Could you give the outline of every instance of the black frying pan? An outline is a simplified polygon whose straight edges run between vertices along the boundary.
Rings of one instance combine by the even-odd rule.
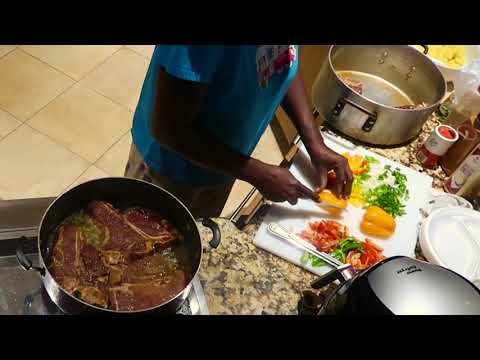
[[[47,209],[40,224],[38,235],[39,267],[33,267],[31,262],[24,255],[21,244],[17,250],[17,258],[22,267],[26,270],[35,270],[39,272],[44,286],[52,301],[63,311],[70,314],[92,313],[174,313],[186,299],[190,290],[192,281],[200,267],[202,255],[202,246],[200,234],[194,218],[187,208],[174,196],[162,188],[145,181],[127,178],[113,177],[93,180],[79,185],[67,191],[58,197]],[[70,215],[84,208],[92,200],[108,201],[116,208],[122,209],[133,206],[139,206],[157,211],[171,221],[184,237],[183,241],[177,245],[176,252],[191,274],[191,278],[186,287],[173,298],[155,307],[143,310],[124,312],[101,308],[87,303],[67,293],[52,277],[47,266],[51,263],[52,257],[53,243],[58,226]],[[215,248],[219,245],[221,236],[219,226],[210,219],[204,219],[202,224],[212,229],[213,235],[210,245]]]

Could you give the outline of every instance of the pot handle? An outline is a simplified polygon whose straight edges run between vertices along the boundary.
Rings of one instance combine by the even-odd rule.
[[[333,110],[333,115],[338,116],[342,111],[346,103],[367,115],[368,117],[361,129],[366,132],[370,132],[375,124],[377,119],[377,114],[369,110],[349,99],[345,97],[338,100]]]
[[[342,100],[350,105],[363,112],[371,117],[376,119],[377,115],[377,114],[367,109],[351,100],[345,97]]]
[[[209,228],[212,232],[213,234],[212,238],[209,243],[211,247],[215,249],[216,248],[220,245],[221,239],[221,233],[219,225],[216,222],[209,218],[205,218],[207,219],[202,219],[202,225]]]
[[[421,45],[419,46],[423,47],[424,51],[423,53],[426,55],[428,54],[429,50],[429,49],[428,45]]]
[[[16,257],[19,264],[25,271],[33,270],[38,271],[43,277],[45,273],[45,268],[37,267],[33,266],[32,262],[26,256],[23,250],[23,242],[28,239],[24,238],[26,237],[21,237],[19,240],[16,251]]]

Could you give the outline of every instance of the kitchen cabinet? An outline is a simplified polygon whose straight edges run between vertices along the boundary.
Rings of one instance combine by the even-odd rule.
[[[308,97],[311,104],[311,90],[316,77],[323,63],[328,57],[328,52],[330,45],[300,45],[300,68],[306,87]],[[293,124],[286,113],[279,107],[271,124],[272,129],[276,139],[284,155],[287,153],[291,143],[297,133]],[[320,125],[321,120],[319,117],[318,120]]]

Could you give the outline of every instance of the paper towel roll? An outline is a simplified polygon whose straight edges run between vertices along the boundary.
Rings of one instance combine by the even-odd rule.
[[[456,111],[468,118],[475,116],[480,113],[480,59],[479,59],[472,62],[460,71],[458,72],[456,80],[454,81],[455,87],[455,97],[454,104]]]

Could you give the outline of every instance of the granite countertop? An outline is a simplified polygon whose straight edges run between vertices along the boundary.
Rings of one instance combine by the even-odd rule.
[[[203,259],[199,275],[203,286],[209,309],[211,314],[297,314],[297,306],[303,290],[310,289],[310,283],[317,277],[312,274],[298,267],[255,246],[253,240],[263,217],[260,212],[251,224],[247,225],[243,231],[238,230],[232,223],[224,219],[214,219],[221,226],[222,236],[222,241],[218,249],[211,249],[208,243],[211,237],[210,230],[200,225],[204,244],[203,249]],[[446,175],[440,167],[433,170],[426,170],[415,160],[415,152],[419,145],[423,143],[434,128],[440,122],[433,116],[425,124],[419,137],[412,143],[404,147],[393,149],[369,149],[376,153],[399,162],[416,170],[427,174],[433,178],[433,187],[440,190]],[[418,246],[416,252],[417,258],[424,259]],[[320,291],[327,291],[332,289],[327,287]]]

